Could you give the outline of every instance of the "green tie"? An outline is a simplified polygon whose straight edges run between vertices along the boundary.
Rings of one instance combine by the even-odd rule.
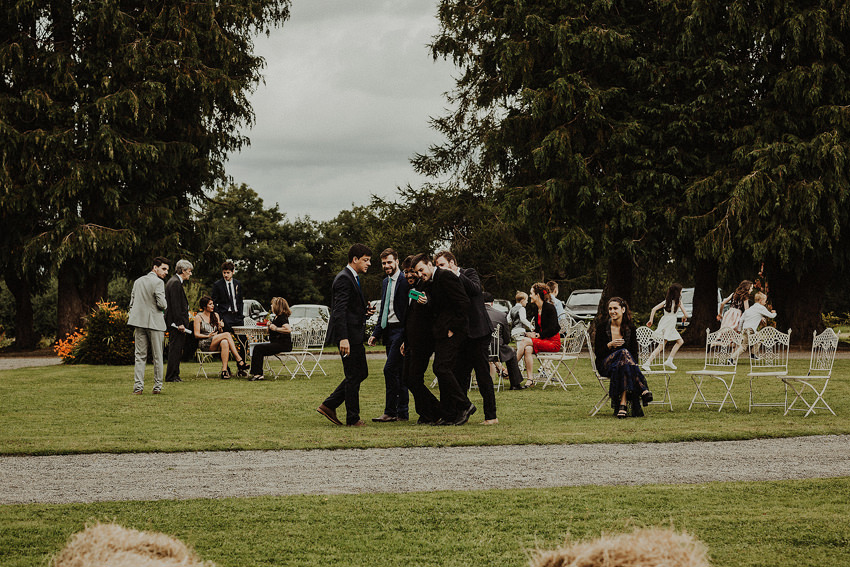
[[[389,307],[392,303],[393,292],[394,288],[394,281],[390,278],[388,285],[388,291],[386,299],[383,308],[382,316],[381,321],[381,328],[386,328],[388,323],[388,317]]]

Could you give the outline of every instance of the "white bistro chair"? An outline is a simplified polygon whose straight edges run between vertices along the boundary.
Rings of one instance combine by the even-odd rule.
[[[587,328],[583,322],[578,322],[569,327],[562,338],[562,348],[558,353],[546,352],[540,352],[535,355],[545,377],[542,389],[551,384],[558,384],[566,391],[568,386],[575,385],[583,389],[572,369],[575,365],[581,352],[587,333]],[[560,371],[564,369],[564,374]]]
[[[737,410],[737,405],[731,392],[737,370],[737,357],[733,356],[741,343],[742,339],[741,334],[730,328],[722,328],[712,334],[706,328],[706,346],[704,368],[700,370],[686,372],[693,380],[696,390],[688,410],[692,408],[694,404],[701,404],[707,407],[714,405],[719,405],[718,413],[722,410],[728,399]],[[706,378],[719,380],[725,388],[725,393],[722,400],[707,399],[703,391],[704,384]]]
[[[298,374],[303,374],[310,378],[310,376],[305,369],[304,363],[309,353],[307,347],[307,343],[309,336],[309,331],[310,321],[304,321],[292,326],[291,330],[292,350],[288,352],[282,352],[266,357],[267,363],[271,358],[275,358],[280,364],[276,370],[272,369],[275,380],[285,371],[289,373],[290,379],[294,379]]]
[[[666,359],[665,352],[665,341],[653,330],[645,326],[639,326],[636,331],[636,336],[638,344],[639,365],[643,374],[647,377],[663,377],[664,381],[663,393],[660,399],[651,401],[650,405],[662,405],[669,406],[670,411],[673,411],[669,390],[670,373],[675,372],[663,364]],[[658,348],[656,355],[650,359],[650,355]],[[649,370],[645,370],[645,366],[649,366]],[[658,388],[653,388],[656,392]]]
[[[753,407],[787,407],[787,385],[783,385],[785,392],[785,396],[782,402],[756,402],[754,398],[753,382],[758,378],[770,379],[778,383],[783,376],[787,375],[788,369],[789,350],[791,330],[786,333],[779,331],[772,327],[766,327],[757,332],[750,334],[748,338],[748,347],[750,363],[749,382],[749,410],[751,413]]]
[[[795,395],[791,403],[786,406],[785,415],[790,411],[806,411],[805,416],[815,413],[815,409],[825,409],[834,415],[836,414],[824,400],[823,396],[831,376],[835,355],[839,340],[837,335],[831,328],[827,328],[819,336],[815,330],[813,337],[813,342],[808,375],[802,376],[785,375],[781,380],[794,391]],[[814,394],[814,399],[811,404],[806,400],[805,394]],[[799,400],[804,407],[794,407]],[[823,405],[818,405],[819,401]]]
[[[598,370],[596,357],[590,340],[589,334],[585,330],[585,338],[588,345],[588,349],[591,368],[600,387],[603,391],[603,395],[595,405],[591,411],[591,416],[595,416],[605,405],[606,401],[609,400],[609,378],[601,375]]]

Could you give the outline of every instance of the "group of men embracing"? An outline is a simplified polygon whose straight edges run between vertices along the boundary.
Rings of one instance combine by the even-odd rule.
[[[387,277],[383,280],[379,315],[373,333],[366,341],[370,346],[381,339],[386,347],[387,359],[384,369],[386,396],[384,414],[371,420],[378,423],[409,420],[409,393],[413,397],[419,425],[464,425],[477,410],[467,396],[473,370],[483,402],[485,426],[498,424],[494,387],[490,373],[489,349],[493,325],[485,307],[483,292],[478,272],[471,268],[460,268],[451,252],[443,251],[432,257],[426,254],[409,255],[401,264],[397,252],[390,247],[381,253],[381,265]],[[364,343],[366,318],[374,313],[363,293],[359,277],[370,268],[372,251],[364,244],[355,244],[349,249],[347,266],[335,276],[332,288],[332,304],[328,334],[338,346],[344,369],[344,379],[318,408],[318,412],[337,425],[344,424],[335,410],[345,403],[344,425],[356,427],[366,425],[360,416],[359,389],[368,372]],[[432,354],[434,358],[433,371],[438,381],[440,397],[436,397],[425,384],[425,373]]]

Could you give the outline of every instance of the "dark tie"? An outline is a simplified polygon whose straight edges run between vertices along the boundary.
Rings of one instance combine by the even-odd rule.
[[[229,311],[230,310],[235,311],[235,303],[232,288],[232,282],[227,282],[227,286],[228,294],[230,301]]]

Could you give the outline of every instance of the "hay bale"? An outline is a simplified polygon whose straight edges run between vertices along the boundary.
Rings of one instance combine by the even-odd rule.
[[[609,535],[604,534],[595,540],[571,543],[552,551],[538,551],[531,561],[531,567],[709,567],[706,546],[700,541],[687,533],[678,533],[668,529],[650,528],[652,529],[639,529],[629,534]]]
[[[215,567],[213,563],[203,561],[181,541],[164,534],[156,532],[144,532],[126,528],[115,524],[105,524],[97,523],[72,536],[69,542],[50,563],[54,567]]]

